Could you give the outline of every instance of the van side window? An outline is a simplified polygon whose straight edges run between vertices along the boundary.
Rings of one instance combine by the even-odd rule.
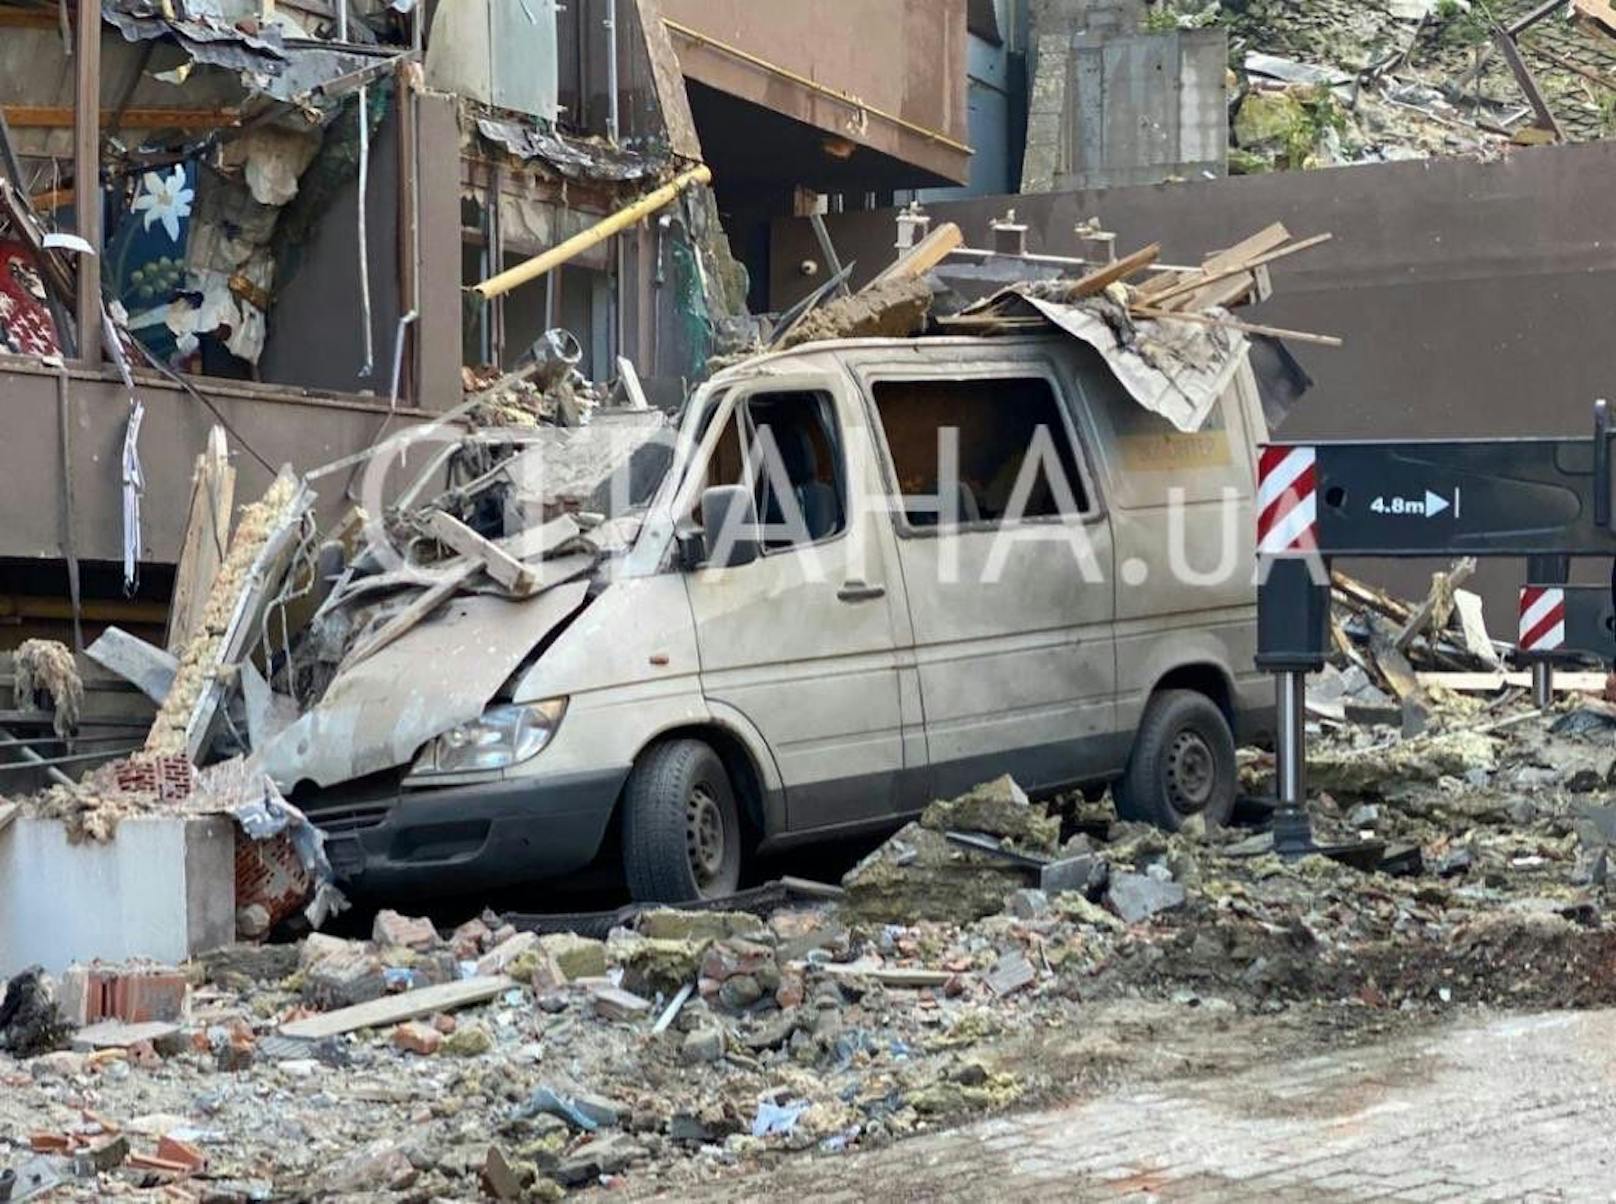
[[[1083,514],[1093,510],[1058,400],[1049,381],[1040,377],[966,380],[885,380],[874,383],[872,391],[910,527],[930,527]]]
[[[845,461],[829,395],[815,392],[792,391],[751,395],[731,415],[706,470],[705,487],[750,483],[754,492],[766,552],[830,539],[845,530]]]

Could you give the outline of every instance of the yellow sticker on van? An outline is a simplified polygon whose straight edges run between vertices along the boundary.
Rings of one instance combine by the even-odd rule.
[[[1124,435],[1119,438],[1123,466],[1130,471],[1175,471],[1227,467],[1231,462],[1230,442],[1226,430],[1205,430],[1193,433],[1165,432],[1143,435]]]

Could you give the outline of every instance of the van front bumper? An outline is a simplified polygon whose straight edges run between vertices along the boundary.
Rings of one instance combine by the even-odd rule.
[[[498,779],[483,783],[406,789],[396,783],[384,789],[332,788],[298,801],[311,821],[326,834],[326,850],[340,885],[356,895],[380,897],[490,889],[562,875],[588,866],[599,851],[629,768],[565,775]]]

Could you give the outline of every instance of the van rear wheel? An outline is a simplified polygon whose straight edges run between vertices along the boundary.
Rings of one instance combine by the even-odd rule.
[[[625,874],[632,899],[642,902],[680,903],[732,894],[738,887],[741,864],[741,832],[733,790],[723,763],[710,746],[698,740],[680,739],[657,745],[646,752],[629,776],[624,798],[623,847]]]
[[[1159,692],[1150,699],[1140,723],[1125,774],[1114,787],[1120,817],[1150,823],[1168,830],[1177,830],[1192,815],[1202,815],[1209,827],[1226,825],[1233,811],[1237,787],[1235,746],[1232,732],[1221,710],[1207,696],[1192,690],[1172,689]]]

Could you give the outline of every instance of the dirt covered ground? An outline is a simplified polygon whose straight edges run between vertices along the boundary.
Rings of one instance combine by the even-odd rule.
[[[178,1199],[543,1199],[600,1188],[685,1195],[785,1162],[874,1149],[987,1116],[1094,1098],[1132,1085],[1224,1075],[1317,1052],[1381,1043],[1462,1017],[1616,1003],[1616,931],[1605,915],[1616,735],[1598,703],[1540,716],[1513,706],[1438,700],[1427,734],[1404,740],[1388,728],[1345,726],[1314,734],[1313,807],[1321,841],[1378,840],[1376,869],[1274,855],[1257,811],[1229,829],[1168,834],[1117,820],[1108,800],[1046,809],[1000,781],[933,809],[850,870],[841,900],[795,903],[765,914],[647,912],[603,940],[519,931],[493,914],[450,931],[384,914],[368,941],[315,937],[295,946],[235,947],[191,966],[190,1012],[168,1035],[122,1049],[0,1052],[0,1167],[55,1174],[54,1198],[102,1199],[164,1187]],[[487,1003],[312,1041],[287,1040],[282,1023],[367,998],[481,972],[510,977]],[[1008,863],[1004,850],[1072,862],[1071,890],[1039,891],[1039,872]],[[182,1171],[149,1163],[164,1137],[198,1151],[207,1165]],[[1245,754],[1246,782],[1260,791],[1267,759]],[[945,833],[971,831],[997,849],[963,847]]]

